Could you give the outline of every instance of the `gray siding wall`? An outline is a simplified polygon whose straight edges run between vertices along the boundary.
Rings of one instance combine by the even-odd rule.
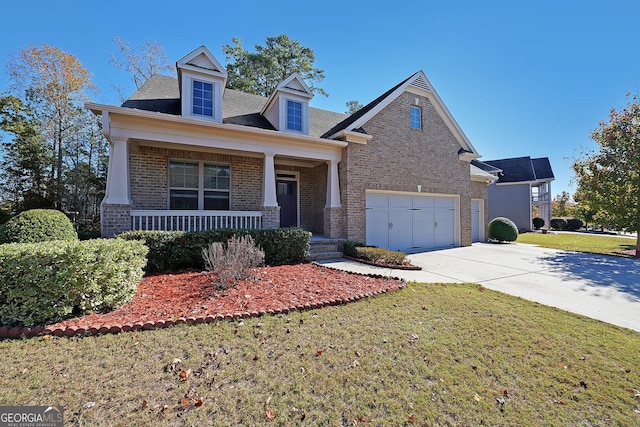
[[[495,184],[491,184],[488,188],[489,221],[496,217],[504,217],[508,218],[514,222],[519,230],[531,230],[531,224],[530,191],[528,184],[517,185],[499,186]]]

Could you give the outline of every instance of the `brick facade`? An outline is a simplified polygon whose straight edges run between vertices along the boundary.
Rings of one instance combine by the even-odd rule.
[[[101,236],[107,238],[113,237],[123,232],[130,230],[131,226],[130,207],[129,205],[108,204],[101,204]]]
[[[465,246],[471,244],[471,199],[469,162],[458,158],[459,144],[428,98],[405,92],[399,96],[362,126],[373,138],[366,144],[350,144],[343,152],[342,160],[339,166],[341,181],[340,185],[344,216],[344,234],[347,239],[366,241],[365,208],[366,189],[411,192],[417,192],[417,185],[422,185],[422,193],[460,195],[460,243]],[[410,107],[415,104],[415,98],[419,99],[422,117],[422,131],[410,128]]]

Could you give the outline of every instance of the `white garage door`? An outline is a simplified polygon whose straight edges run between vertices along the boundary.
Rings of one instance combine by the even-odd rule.
[[[481,214],[480,201],[476,200],[472,200],[471,205],[472,230],[472,241],[477,242],[481,241],[482,236],[481,235]]]
[[[366,198],[366,244],[396,250],[411,250],[449,247],[455,245],[455,198],[448,196],[441,197],[367,193]]]

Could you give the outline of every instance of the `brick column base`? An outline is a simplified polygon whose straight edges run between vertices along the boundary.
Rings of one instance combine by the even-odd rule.
[[[274,229],[280,227],[280,209],[279,205],[274,207],[261,207],[262,215],[262,224],[263,228],[268,229]]]
[[[104,238],[110,238],[116,235],[131,229],[130,205],[112,204],[101,204],[101,236]]]
[[[324,237],[329,238],[341,238],[343,235],[342,225],[343,209],[341,208],[324,208]]]

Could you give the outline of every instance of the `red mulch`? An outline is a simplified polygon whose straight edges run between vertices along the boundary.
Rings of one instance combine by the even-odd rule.
[[[257,268],[254,280],[238,281],[235,287],[224,290],[216,290],[215,284],[216,276],[208,272],[189,272],[185,273],[152,275],[143,278],[137,289],[132,301],[111,312],[100,314],[94,314],[64,321],[49,326],[53,328],[77,327],[82,328],[99,327],[105,325],[120,325],[180,318],[228,315],[236,316],[240,313],[265,313],[271,310],[278,312],[297,309],[309,304],[320,306],[339,301],[345,302],[372,294],[396,290],[404,286],[400,280],[360,275],[331,269],[313,264],[301,264],[273,267]]]
[[[630,249],[628,250],[615,250],[613,251],[614,253],[622,255],[631,257],[636,258],[636,250],[634,249]]]

